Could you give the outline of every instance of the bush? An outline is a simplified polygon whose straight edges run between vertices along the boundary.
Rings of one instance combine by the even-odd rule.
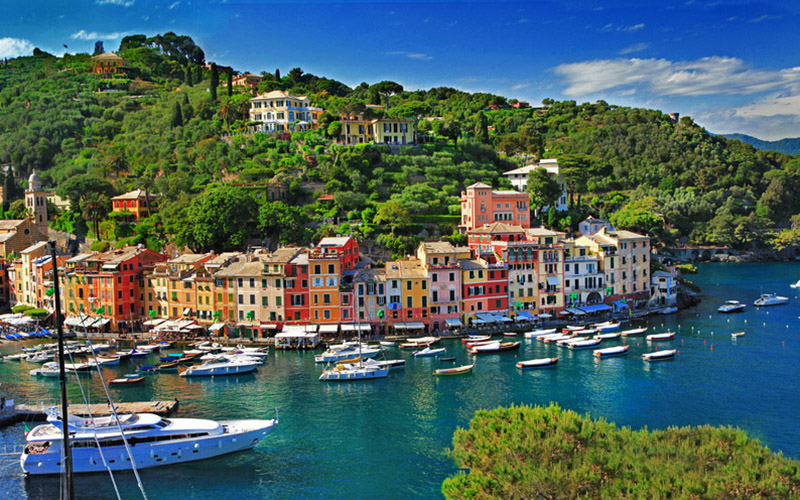
[[[93,242],[92,242],[90,246],[90,249],[94,251],[100,252],[104,252],[108,250],[110,245],[108,241],[101,240],[97,240]]]
[[[477,411],[468,428],[457,430],[454,436],[454,455],[459,467],[470,469],[445,480],[441,489],[448,500],[509,498],[522,499],[545,498],[639,499],[687,498],[800,498],[800,464],[771,451],[739,430],[731,428],[698,427],[671,428],[662,431],[632,430],[626,427],[619,428],[601,419],[596,421],[553,405],[547,407],[516,407]]]
[[[24,314],[28,311],[29,311],[36,308],[33,307],[28,305],[20,304],[12,307],[12,312],[15,313],[20,314],[18,313]]]

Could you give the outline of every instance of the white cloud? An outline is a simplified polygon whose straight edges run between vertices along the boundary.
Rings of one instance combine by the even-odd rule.
[[[123,37],[129,34],[126,32],[114,32],[110,33],[88,32],[84,30],[79,30],[79,31],[70,35],[70,38],[74,40],[84,40],[88,41],[101,40],[115,40]]]
[[[135,0],[95,0],[95,3],[99,5],[115,5],[125,7],[129,7],[134,6]]]
[[[770,20],[775,20],[780,19],[783,17],[780,15],[763,15],[758,17],[750,19],[746,22],[751,23],[758,23]]]
[[[735,115],[745,118],[768,117],[774,117],[784,115],[800,115],[800,95],[793,95],[773,94],[755,103],[740,107],[735,110]]]
[[[511,86],[512,90],[518,90],[532,86],[531,85],[531,83],[521,83]]]
[[[174,9],[179,6],[181,2],[180,1],[173,2],[173,3],[169,5],[168,9],[170,10]]]
[[[398,56],[403,56],[407,57],[411,59],[420,60],[424,60],[426,61],[431,60],[435,57],[424,53],[411,53],[404,51],[392,51],[385,54],[389,55]]]
[[[691,61],[672,61],[664,59],[623,59],[599,60],[558,65],[554,71],[566,80],[568,86],[564,94],[572,96],[583,96],[613,89],[623,91],[638,90],[661,96],[694,96],[720,94],[739,95],[773,91],[792,88],[800,91],[800,68],[792,68],[775,71],[766,71],[747,68],[739,58],[713,56]]]
[[[623,55],[631,53],[639,52],[649,48],[650,44],[648,43],[638,43],[623,49],[619,51],[619,55]]]
[[[633,32],[638,31],[644,29],[646,25],[643,23],[641,23],[629,26],[617,26],[613,24],[609,23],[602,27],[599,31],[606,32],[620,31],[623,32]]]
[[[5,37],[0,39],[0,57],[5,58],[10,58],[28,55],[32,53],[34,47],[28,40]]]

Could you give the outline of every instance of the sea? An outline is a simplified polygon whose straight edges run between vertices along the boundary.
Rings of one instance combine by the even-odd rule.
[[[143,386],[111,387],[114,401],[181,400],[177,416],[217,419],[272,418],[278,411],[279,427],[253,450],[204,461],[139,471],[147,499],[206,499],[225,500],[274,499],[442,499],[441,483],[460,471],[450,454],[454,430],[468,425],[475,411],[505,405],[547,405],[551,403],[623,426],[653,429],[702,424],[739,427],[774,451],[800,460],[800,335],[800,293],[788,285],[800,279],[800,263],[699,264],[699,274],[688,277],[702,288],[702,303],[691,309],[632,323],[649,325],[649,333],[676,331],[675,340],[651,345],[643,337],[629,338],[630,350],[626,357],[596,360],[590,351],[573,351],[525,339],[519,352],[473,357],[456,339],[441,342],[457,365],[476,363],[473,373],[454,377],[432,377],[435,368],[455,365],[432,358],[415,358],[411,352],[389,347],[386,357],[406,359],[406,368],[392,371],[387,379],[353,383],[319,382],[320,369],[310,352],[273,352],[255,374],[207,379],[183,379],[172,373],[148,376]],[[58,477],[23,477],[18,464],[18,451],[24,440],[22,423],[0,430],[0,490],[3,499],[58,499],[62,486]],[[20,401],[33,404],[54,402],[57,397],[58,379],[34,379],[25,362],[6,361],[0,365],[0,385]],[[109,499],[117,497],[108,474],[79,475],[75,483],[78,499]],[[132,473],[114,474],[121,499],[144,498]],[[556,368],[522,372],[514,366],[519,360],[559,356]],[[105,401],[98,374],[81,377],[84,395],[93,402]],[[757,309],[752,303],[763,292],[774,292],[791,298],[786,305]],[[674,360],[648,364],[641,359],[642,353],[673,348],[679,350]],[[730,298],[747,303],[746,312],[728,315],[716,313],[716,308]],[[136,370],[131,365],[104,369],[105,378]],[[73,378],[68,389],[73,402],[84,396]],[[5,344],[0,348],[6,355],[20,346]],[[746,332],[734,341],[732,332]]]

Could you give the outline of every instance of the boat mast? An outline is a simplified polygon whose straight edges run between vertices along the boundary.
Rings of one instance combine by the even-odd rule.
[[[64,338],[62,322],[59,285],[58,268],[56,254],[56,241],[50,241],[52,265],[53,267],[53,278],[55,302],[55,316],[56,328],[58,336],[58,349],[59,371],[61,405],[63,445],[64,457],[64,467],[66,478],[66,498],[69,500],[74,500],[75,496],[73,480],[73,468],[71,448],[69,443],[68,420],[68,406],[66,390],[66,381],[64,347]]]

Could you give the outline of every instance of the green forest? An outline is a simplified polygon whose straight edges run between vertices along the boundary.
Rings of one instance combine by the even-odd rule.
[[[685,116],[676,122],[660,111],[615,106],[602,101],[583,103],[545,99],[538,107],[515,109],[513,99],[446,88],[410,91],[393,81],[362,83],[353,89],[335,80],[306,73],[301,69],[263,71],[259,92],[282,89],[324,108],[319,130],[277,134],[249,133],[248,111],[251,94],[227,85],[236,70],[206,63],[203,51],[189,37],[168,33],[151,37],[132,35],[123,39],[117,52],[128,62],[127,72],[107,78],[92,74],[89,53],[55,57],[37,49],[33,56],[4,61],[0,66],[0,165],[6,166],[4,217],[13,219],[25,213],[21,200],[28,174],[35,168],[48,188],[69,199],[71,208],[51,214],[50,227],[95,238],[96,250],[119,244],[144,244],[156,250],[170,243],[196,251],[241,249],[253,241],[305,245],[324,235],[347,234],[382,245],[393,255],[410,254],[421,239],[442,236],[458,243],[459,197],[465,186],[478,181],[510,189],[502,173],[541,158],[558,158],[571,191],[569,212],[541,214],[542,224],[568,231],[587,215],[609,218],[618,228],[648,233],[663,245],[727,245],[741,250],[786,248],[800,242],[800,159],[710,134]],[[342,113],[414,119],[423,144],[402,148],[374,145],[345,146],[336,143]],[[136,224],[111,212],[110,197],[139,187],[156,196],[153,214]],[[552,198],[552,179],[539,176],[528,185],[533,207],[547,206]],[[267,201],[267,185],[287,192],[286,201]],[[317,200],[322,193],[333,199]]]
[[[547,407],[513,407],[477,411],[468,429],[457,429],[453,439],[453,455],[459,467],[469,469],[445,480],[441,489],[448,500],[472,499],[550,499],[573,498],[650,500],[676,498],[685,499],[795,499],[800,498],[800,464],[770,451],[740,430],[727,427],[686,427],[655,431],[620,428],[602,419],[596,420],[553,405]]]

